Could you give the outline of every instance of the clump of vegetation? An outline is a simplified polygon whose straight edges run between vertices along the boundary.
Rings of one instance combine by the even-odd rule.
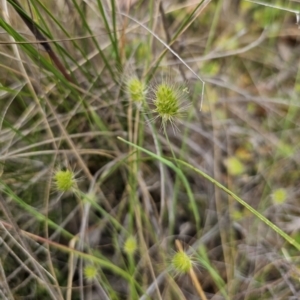
[[[0,299],[67,299],[189,299],[193,298],[252,299],[297,299],[300,288],[296,256],[300,248],[298,230],[298,185],[300,172],[298,155],[299,89],[297,59],[297,3],[292,3],[289,8],[252,1],[23,1],[9,0],[3,2],[0,14],[0,71],[0,202],[1,220]],[[72,165],[80,174],[80,181],[70,168],[60,168]]]

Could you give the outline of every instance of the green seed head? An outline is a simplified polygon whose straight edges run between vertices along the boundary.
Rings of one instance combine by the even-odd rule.
[[[154,102],[155,108],[156,106],[155,112],[157,112],[164,122],[165,121],[172,120],[175,116],[179,114],[179,99],[178,94],[175,89],[171,86],[165,83],[161,83],[157,88],[155,94],[155,98]]]
[[[140,103],[144,102],[145,98],[146,89],[144,83],[136,77],[133,77],[129,79],[127,83],[127,91],[131,100],[135,102]]]
[[[84,274],[85,278],[89,281],[91,281],[96,278],[96,277],[98,273],[96,267],[93,265],[87,265],[84,269]]]
[[[284,203],[287,199],[287,191],[285,189],[281,188],[276,190],[275,190],[272,195],[273,199],[273,200],[275,203],[276,204],[280,204]]]
[[[124,252],[128,255],[133,255],[134,253],[137,249],[137,241],[135,237],[133,236],[129,236],[126,240],[124,244]]]
[[[173,124],[174,119],[182,116],[182,112],[187,108],[188,105],[182,106],[184,101],[188,94],[188,89],[180,85],[175,84],[171,84],[168,82],[164,82],[156,86],[154,90],[154,98],[153,103],[155,107],[154,112],[158,114],[158,115],[162,120],[163,123],[169,121]]]
[[[172,266],[175,270],[175,271],[179,273],[179,274],[186,273],[192,269],[192,265],[193,265],[191,258],[184,252],[182,251],[178,251],[173,257],[171,262]]]
[[[74,173],[72,171],[68,170],[60,170],[54,173],[54,179],[55,185],[57,190],[61,192],[65,192],[69,191],[74,187],[76,182]]]

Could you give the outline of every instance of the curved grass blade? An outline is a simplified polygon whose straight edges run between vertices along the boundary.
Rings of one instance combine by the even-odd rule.
[[[282,237],[289,243],[294,246],[297,250],[300,250],[300,244],[294,239],[287,234],[273,223],[248,204],[248,203],[243,200],[235,194],[220,183],[210,176],[202,171],[183,161],[177,159],[176,161],[181,164],[191,169],[218,187],[229,195],[236,200],[243,206],[256,216],[258,218]]]
[[[174,171],[175,171],[179,178],[181,179],[184,186],[187,192],[191,205],[196,225],[196,226],[199,231],[200,227],[200,218],[199,213],[194,196],[191,189],[186,177],[185,176],[181,169],[178,168],[175,164],[168,160],[146,149],[127,141],[124,139],[120,137],[118,137],[119,140],[137,149],[160,161],[169,167]]]

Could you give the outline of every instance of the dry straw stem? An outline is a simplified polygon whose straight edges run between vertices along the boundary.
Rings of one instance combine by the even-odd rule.
[[[75,256],[73,251],[70,251],[69,261],[68,263],[69,269],[68,267],[69,273],[68,271],[67,289],[66,300],[71,300],[72,298],[72,285],[74,273],[75,260],[74,256]],[[77,241],[78,237],[76,236],[70,240],[69,244],[69,248],[71,249],[75,249],[75,244]]]
[[[193,269],[193,267],[191,267],[188,272],[189,275],[199,296],[200,296],[201,300],[207,300],[207,298],[201,286],[200,282],[199,282],[195,273]],[[183,252],[184,252],[181,242],[178,240],[176,240],[175,243],[178,250],[178,251]]]

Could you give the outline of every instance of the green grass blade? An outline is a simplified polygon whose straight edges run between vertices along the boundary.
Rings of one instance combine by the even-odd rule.
[[[169,167],[174,171],[176,172],[176,173],[182,181],[183,184],[186,190],[191,204],[192,210],[194,216],[197,229],[201,228],[200,227],[200,220],[199,211],[193,194],[186,177],[185,176],[181,169],[180,169],[174,164],[170,161],[152,152],[132,143],[127,141],[122,138],[118,137],[119,140],[127,144],[132,146],[137,149],[160,161]]]
[[[46,223],[52,228],[59,231],[60,232],[66,237],[71,239],[75,236],[60,226],[37,211],[36,209],[29,205],[14,193],[5,183],[0,180],[1,188],[2,192],[3,192],[11,198],[15,202],[39,221],[41,221]]]
[[[289,243],[295,247],[296,249],[300,250],[300,244],[294,239],[287,234],[277,226],[257,211],[246,202],[239,197],[220,183],[207,174],[200,170],[185,162],[181,160],[175,160],[179,163],[193,170],[212,183],[228,194],[242,205],[268,226],[276,232],[281,236]]]

